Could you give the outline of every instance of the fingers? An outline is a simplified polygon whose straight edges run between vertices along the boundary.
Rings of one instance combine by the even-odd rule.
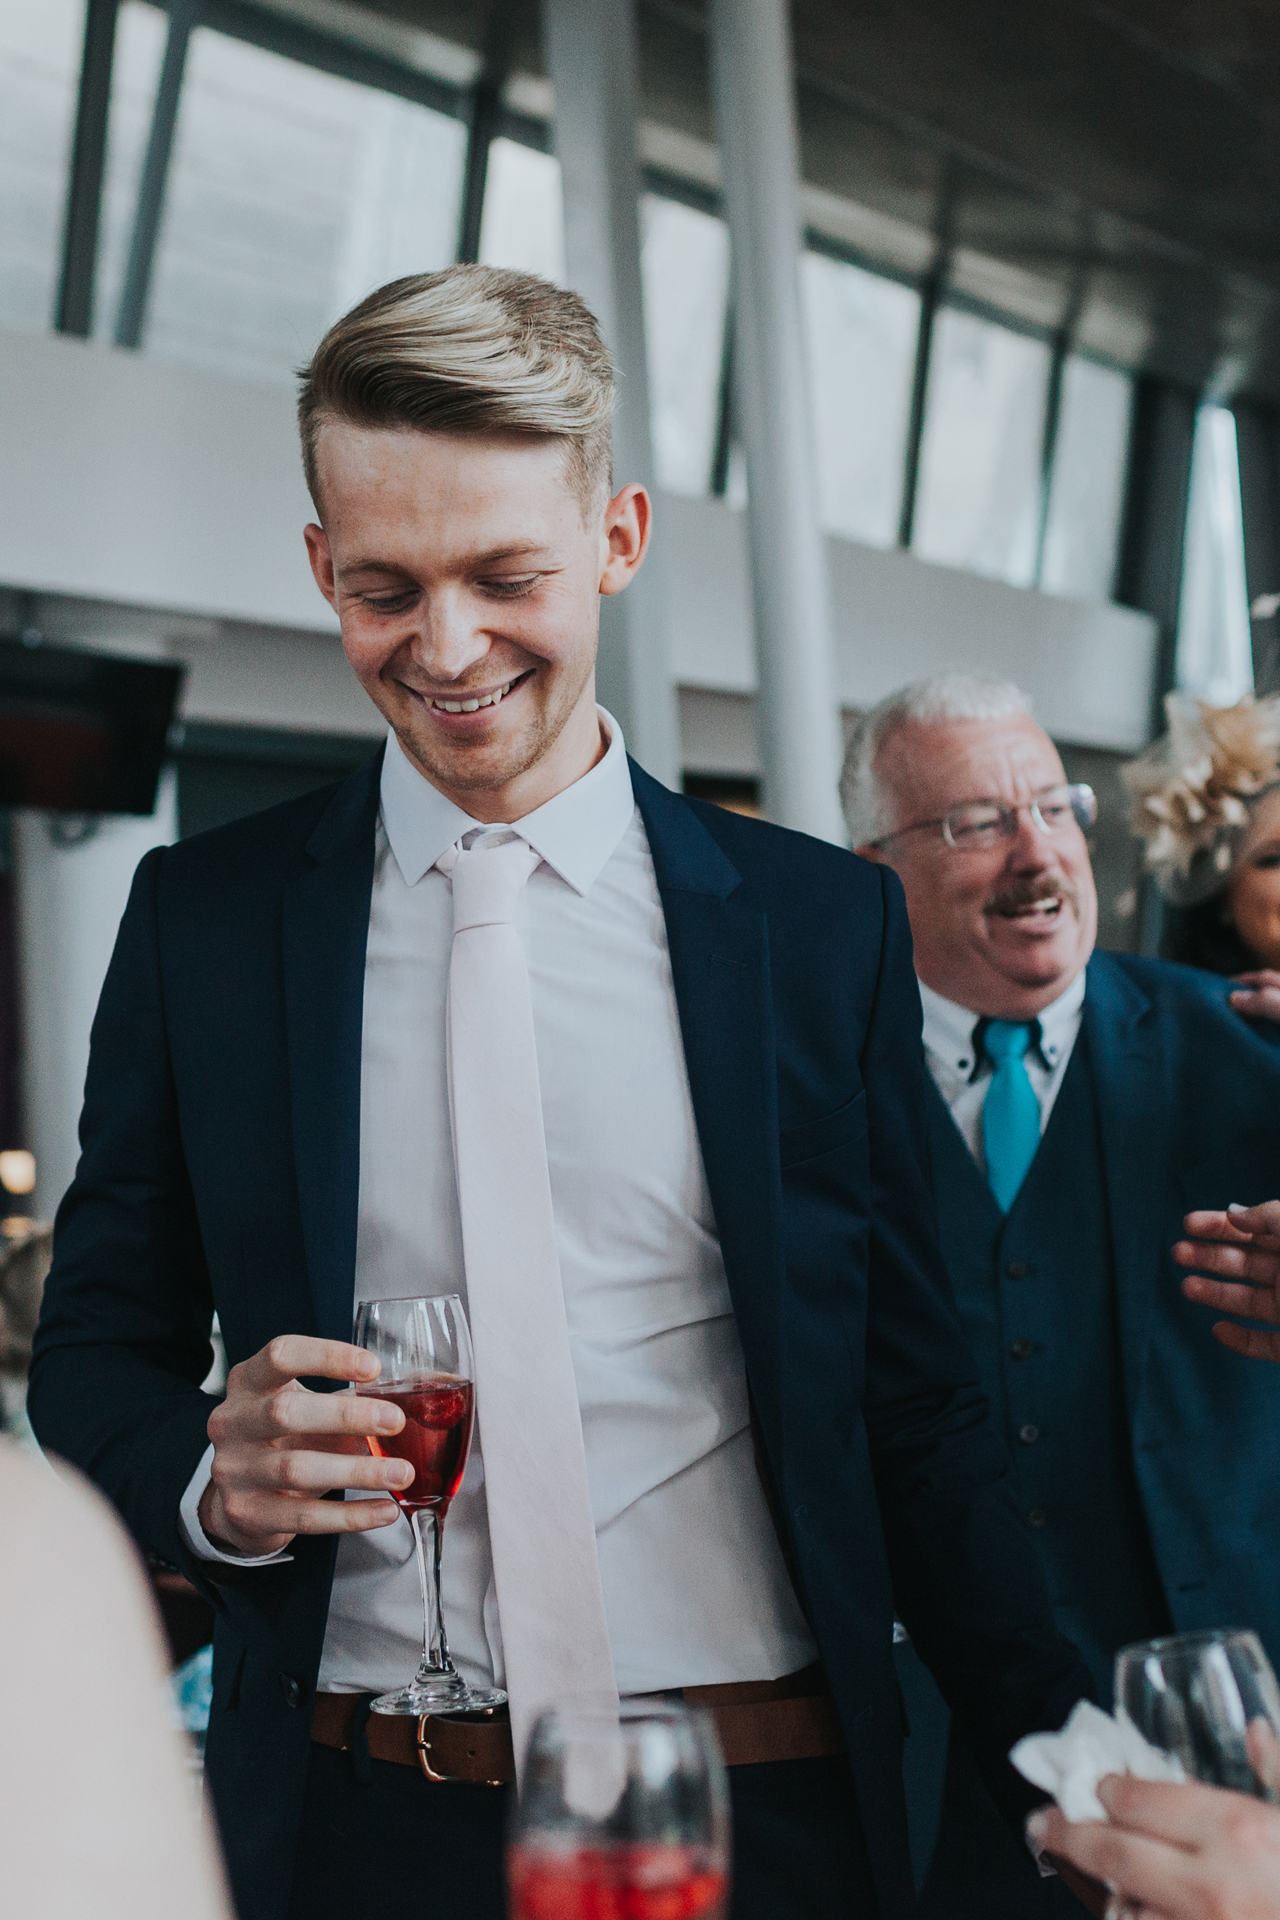
[[[1261,988],[1273,988],[1280,989],[1280,971],[1271,969],[1248,970],[1233,977],[1235,980],[1243,985]]]
[[[290,1334],[277,1336],[255,1355],[232,1371],[241,1378],[239,1384],[252,1391],[264,1393],[301,1376],[368,1382],[376,1378],[381,1366],[375,1355],[348,1343]]]
[[[1245,1281],[1256,1287],[1274,1290],[1280,1279],[1280,1255],[1257,1243],[1229,1246],[1211,1243],[1195,1244],[1186,1241],[1177,1243],[1172,1251],[1177,1264],[1198,1269],[1202,1273],[1215,1273],[1230,1280]]]
[[[1269,977],[1278,984],[1238,988],[1229,995],[1230,1004],[1235,1011],[1246,1018],[1280,1021],[1280,981],[1273,975]]]
[[[1109,1775],[1099,1784],[1099,1797],[1107,1809],[1111,1825],[1191,1851],[1213,1844],[1222,1837],[1227,1819],[1258,1804],[1243,1794],[1226,1794],[1223,1789],[1195,1782],[1180,1784],[1146,1781],[1127,1775]]]
[[[1280,1365],[1280,1334],[1270,1333],[1262,1330],[1242,1328],[1229,1321],[1217,1322],[1212,1329],[1214,1337],[1223,1345],[1246,1358],[1267,1360]]]
[[[278,1441],[302,1436],[335,1435],[359,1438],[397,1433],[404,1425],[404,1412],[392,1403],[357,1394],[314,1393],[293,1382],[267,1395],[242,1397],[224,1404],[224,1418],[219,1425],[238,1440]]]
[[[215,1458],[214,1473],[225,1500],[231,1490],[311,1495],[342,1490],[382,1493],[407,1487],[413,1481],[414,1469],[407,1461],[374,1457],[366,1451],[351,1455],[287,1448],[265,1450],[256,1445],[226,1447]]]
[[[1280,1321],[1280,1307],[1272,1290],[1253,1285],[1215,1281],[1202,1274],[1188,1275],[1181,1283],[1181,1290],[1185,1298],[1223,1313],[1247,1318]]]

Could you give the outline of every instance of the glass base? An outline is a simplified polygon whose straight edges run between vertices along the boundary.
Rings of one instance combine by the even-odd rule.
[[[506,1703],[508,1696],[504,1690],[470,1688],[457,1674],[440,1674],[423,1678],[417,1677],[405,1687],[375,1698],[371,1703],[370,1711],[381,1714],[422,1716],[428,1714],[446,1715],[488,1710]]]

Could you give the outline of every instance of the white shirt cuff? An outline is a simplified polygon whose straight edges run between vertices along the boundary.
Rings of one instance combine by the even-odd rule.
[[[211,1479],[214,1448],[210,1443],[191,1479],[180,1503],[179,1530],[187,1546],[199,1559],[250,1568],[291,1562],[293,1556],[284,1549],[270,1555],[251,1556],[221,1549],[213,1544],[205,1533],[199,1519],[199,1503]]]

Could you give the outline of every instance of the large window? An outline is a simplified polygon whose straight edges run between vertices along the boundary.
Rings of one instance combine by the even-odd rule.
[[[565,238],[559,161],[552,156],[501,137],[490,146],[479,250],[481,260],[486,264],[533,272],[559,283],[565,279]]]
[[[62,231],[84,30],[84,0],[0,0],[0,325],[42,329],[50,325],[58,282]]]
[[[331,320],[380,283],[457,257],[475,59],[460,49],[355,44],[346,10],[290,6],[222,10],[221,26],[236,13],[253,42],[198,25],[188,46],[140,342],[143,351],[284,385]],[[920,365],[922,299],[917,289],[839,256],[839,243],[816,235],[800,263],[820,508],[826,532],[879,547],[894,546],[906,524],[919,556],[1018,584],[1094,599],[1111,594],[1124,492],[1132,383],[1124,374],[1070,354],[1055,381],[1049,341],[943,299],[929,330],[927,368]],[[727,231],[706,188],[653,179],[641,207],[643,286],[656,479],[670,492],[745,502],[745,462],[731,426]],[[0,325],[49,325],[57,291],[85,0],[0,0]],[[116,337],[170,17],[155,0],[121,0],[116,35],[95,284],[94,333]],[[536,125],[512,112],[489,147],[478,256],[564,283],[565,229],[560,169]],[[1190,568],[1188,609],[1206,593],[1203,556]],[[1186,660],[1201,658],[1196,612],[1186,613]],[[534,95],[516,95],[522,115],[542,111]],[[1208,536],[1191,529],[1188,563]]]
[[[1042,495],[1042,453],[1051,354],[1047,344],[972,314],[947,308],[939,313],[934,328],[912,545],[921,556],[1024,586],[1035,577]]]
[[[1215,704],[1231,704],[1253,687],[1251,633],[1246,582],[1238,454],[1234,416],[1227,407],[1205,406],[1198,413],[1194,441],[1176,661],[1177,685]]]
[[[1106,599],[1111,595],[1115,576],[1126,474],[1133,386],[1129,376],[1077,356],[1068,356],[1063,369],[1060,405],[1044,539],[1040,584],[1048,590],[1087,599]]]
[[[677,493],[702,496],[709,490],[718,429],[729,259],[727,231],[722,220],[667,198],[647,194],[642,204],[643,245],[642,270],[654,459],[658,484]]]
[[[455,257],[465,138],[463,123],[418,104],[324,73],[202,28],[191,38],[146,326],[147,350],[243,374],[286,381],[333,319],[374,287],[401,274],[438,268]]]
[[[825,529],[881,547],[893,546],[898,536],[921,302],[917,292],[850,264],[808,252],[802,260],[802,289],[806,322],[821,513]]]

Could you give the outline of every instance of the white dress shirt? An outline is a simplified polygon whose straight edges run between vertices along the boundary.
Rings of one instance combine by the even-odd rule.
[[[936,1087],[979,1168],[985,1173],[985,1158],[982,1135],[982,1114],[993,1070],[989,1061],[975,1053],[974,1038],[980,1016],[942,996],[920,981],[923,1016],[923,1037],[926,1061]],[[1061,996],[1038,1014],[1042,1041],[1025,1056],[1025,1066],[1040,1107],[1041,1136],[1045,1130],[1081,1025],[1087,977],[1083,969]]]
[[[744,1365],[692,1112],[660,898],[617,724],[603,714],[611,745],[587,776],[513,825],[543,858],[524,890],[517,927],[528,959],[553,1206],[611,1649],[622,1693],[776,1677],[804,1666],[817,1654],[790,1583],[755,1468]],[[476,824],[415,770],[391,735],[384,762],[365,976],[356,1299],[466,1291],[445,1079],[445,1002],[452,938],[452,893],[435,859]],[[409,1525],[341,1539],[318,1684],[321,1691],[380,1690],[406,1681],[421,1649],[421,1612]],[[483,1485],[481,1404],[476,1445],[443,1532],[443,1610],[454,1664],[471,1684],[501,1684],[504,1672]],[[183,1501],[183,1518],[196,1550],[216,1557],[195,1516],[209,1455]]]

